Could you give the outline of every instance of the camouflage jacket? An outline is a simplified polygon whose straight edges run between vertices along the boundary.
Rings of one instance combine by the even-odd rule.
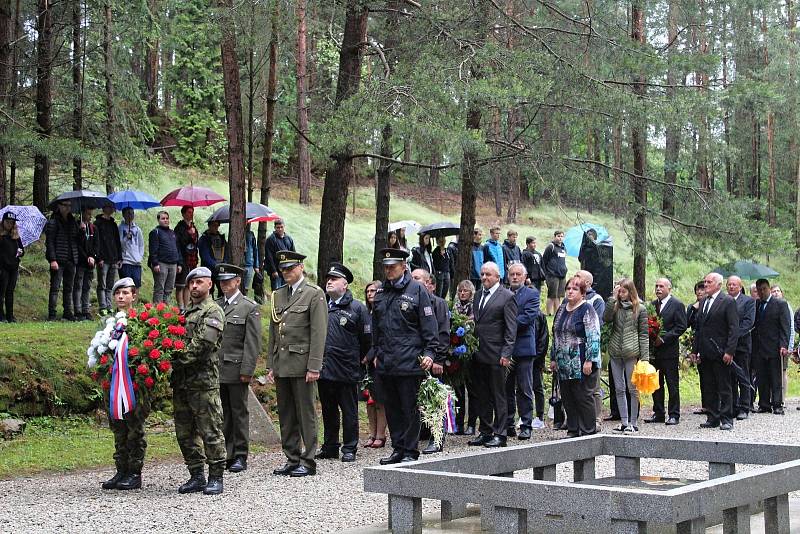
[[[170,382],[173,388],[200,390],[214,389],[219,387],[219,361],[217,352],[222,342],[222,335],[225,323],[225,315],[217,303],[209,296],[202,302],[192,304],[185,313],[187,334],[188,340],[186,350],[175,357],[172,362],[173,366]]]

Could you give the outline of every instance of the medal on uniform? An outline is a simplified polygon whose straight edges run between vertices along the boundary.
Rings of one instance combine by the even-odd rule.
[[[340,326],[345,326],[347,323],[347,318],[343,316],[341,318],[340,316],[339,322]]]
[[[406,311],[408,311],[409,307],[409,303],[405,301],[402,301],[400,305],[401,310],[405,312]]]

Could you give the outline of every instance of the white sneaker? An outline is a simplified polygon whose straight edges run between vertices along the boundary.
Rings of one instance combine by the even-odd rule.
[[[546,426],[544,422],[537,417],[532,421],[531,428],[534,429],[542,429],[546,428]]]

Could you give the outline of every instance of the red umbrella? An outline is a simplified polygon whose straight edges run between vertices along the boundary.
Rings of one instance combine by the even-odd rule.
[[[161,201],[161,205],[166,206],[181,206],[188,205],[194,207],[198,207],[209,206],[226,200],[225,198],[210,189],[196,186],[185,186],[168,193]]]
[[[245,222],[250,223],[269,222],[281,219],[281,217],[276,213],[271,213],[273,214],[259,216],[249,219]]]

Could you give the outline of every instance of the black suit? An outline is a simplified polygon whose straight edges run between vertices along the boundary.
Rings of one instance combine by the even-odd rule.
[[[479,341],[479,347],[472,359],[471,368],[471,385],[475,390],[478,400],[478,413],[480,417],[480,433],[484,435],[506,436],[507,405],[505,391],[506,370],[500,365],[500,357],[511,359],[515,345],[517,326],[517,304],[514,294],[500,285],[481,307],[481,301],[484,296],[484,290],[479,290],[476,295],[473,308],[475,317],[475,332]]]
[[[651,362],[656,369],[660,370],[659,377],[660,388],[653,392],[653,409],[655,417],[660,419],[665,417],[664,397],[665,399],[664,389],[665,381],[669,394],[668,416],[680,420],[679,366],[680,338],[687,328],[687,319],[683,303],[671,295],[668,300],[661,307],[659,315],[664,323],[660,336],[662,344],[653,348]],[[658,310],[658,300],[654,300],[653,304]]]
[[[756,312],[755,325],[753,331],[753,359],[757,369],[758,385],[759,408],[766,409],[772,409],[781,408],[783,403],[782,380],[782,359],[780,353],[780,348],[788,348],[791,328],[788,310],[788,305],[785,300],[771,297],[764,303],[760,300],[756,301]]]
[[[734,378],[732,366],[724,363],[723,354],[735,355],[738,342],[739,319],[734,299],[720,290],[706,311],[706,304],[713,296],[708,296],[700,302],[700,311],[696,321],[697,326],[692,351],[699,354],[706,371],[706,397],[708,405],[706,407],[709,423],[733,423],[733,404],[731,383]]]
[[[735,354],[733,359],[743,370],[747,377],[750,377],[751,357],[751,331],[754,325],[755,317],[755,302],[751,297],[741,292],[735,299],[739,321],[739,337]],[[733,408],[735,412],[749,412],[753,401],[750,383],[741,385],[738,380],[732,381]]]

